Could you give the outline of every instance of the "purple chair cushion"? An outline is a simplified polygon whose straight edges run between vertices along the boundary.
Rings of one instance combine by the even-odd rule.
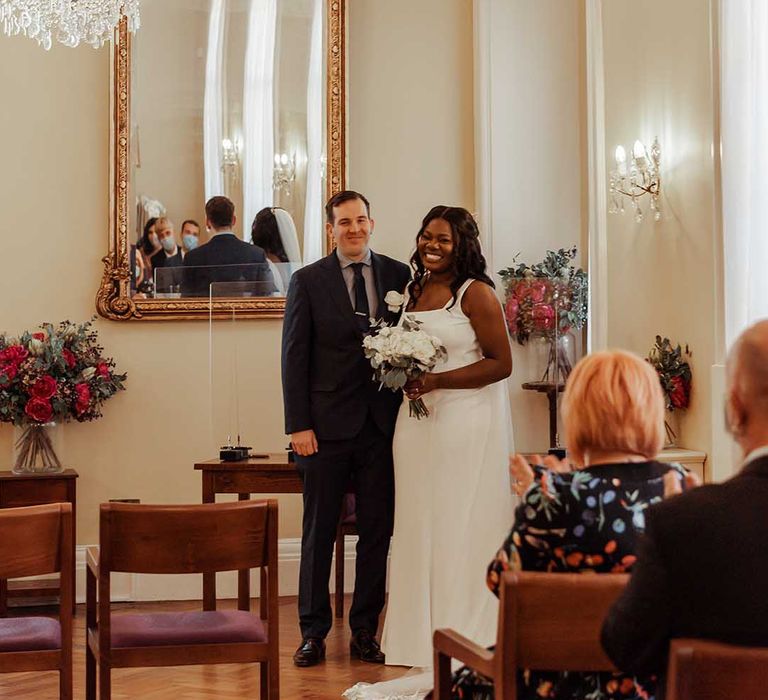
[[[256,615],[245,611],[195,611],[179,613],[137,614],[115,615],[111,617],[111,639],[113,648],[226,643],[252,642],[265,643],[267,638],[262,622]]]
[[[17,618],[0,618],[0,652],[10,652],[56,650],[61,648],[61,629],[58,620],[45,617],[21,617]]]
[[[354,494],[345,494],[342,510],[341,523],[344,525],[349,525],[356,524],[356,500]]]

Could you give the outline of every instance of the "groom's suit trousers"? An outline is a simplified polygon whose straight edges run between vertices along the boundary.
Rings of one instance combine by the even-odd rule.
[[[349,620],[353,632],[364,628],[375,635],[385,600],[386,571],[394,510],[394,484],[391,441],[368,415],[360,432],[355,438],[343,440],[320,440],[318,452],[308,457],[296,456],[296,464],[303,481],[304,515],[299,590],[299,616],[302,637],[325,638],[332,624],[329,584],[334,544],[344,495],[351,482],[356,494],[356,514],[359,539],[357,547],[355,588]]]

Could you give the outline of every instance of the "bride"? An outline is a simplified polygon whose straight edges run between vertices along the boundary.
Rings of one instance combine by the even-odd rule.
[[[421,420],[409,417],[407,400],[402,404],[397,421],[393,446],[395,477],[395,522],[392,542],[388,605],[382,640],[387,665],[430,667],[432,660],[432,633],[436,628],[451,627],[481,645],[490,646],[495,640],[498,601],[486,589],[484,572],[488,561],[493,558],[498,539],[508,528],[513,512],[507,465],[512,440],[505,378],[511,374],[511,352],[503,315],[482,255],[477,225],[470,213],[461,207],[436,206],[424,218],[411,261],[415,276],[406,291],[405,313],[419,321],[426,332],[439,338],[448,350],[447,359],[432,372],[406,385],[407,398],[422,397],[431,415]],[[419,698],[432,687],[431,671],[376,685],[359,684],[344,693],[349,700],[372,698]]]

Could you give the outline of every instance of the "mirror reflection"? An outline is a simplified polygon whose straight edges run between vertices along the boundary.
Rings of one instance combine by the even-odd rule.
[[[143,0],[142,29],[134,38],[132,56],[131,130],[132,134],[130,201],[136,204],[131,245],[132,295],[138,298],[209,297],[211,283],[231,283],[232,296],[284,296],[292,271],[323,256],[324,231],[322,206],[325,194],[325,0]],[[211,222],[205,203],[222,196],[235,207],[231,223]],[[237,291],[239,282],[256,284],[244,285],[242,294]]]

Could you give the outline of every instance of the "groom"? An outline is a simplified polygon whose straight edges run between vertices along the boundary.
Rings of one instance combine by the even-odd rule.
[[[380,388],[372,380],[372,370],[362,351],[362,339],[372,317],[394,324],[401,310],[392,311],[383,300],[388,291],[402,292],[410,277],[407,265],[371,251],[368,244],[374,227],[368,200],[358,192],[344,191],[333,196],[326,205],[326,226],[337,247],[328,256],[293,273],[287,298],[282,337],[282,375],[286,425],[303,483],[304,513],[299,588],[299,618],[303,642],[293,656],[296,666],[313,666],[325,658],[325,638],[332,624],[329,588],[332,554],[343,498],[350,482],[355,490],[358,535],[355,588],[349,620],[352,633],[350,655],[373,664],[385,661],[375,637],[385,598],[386,566],[393,521],[394,498],[392,452],[392,437],[401,395]]]

